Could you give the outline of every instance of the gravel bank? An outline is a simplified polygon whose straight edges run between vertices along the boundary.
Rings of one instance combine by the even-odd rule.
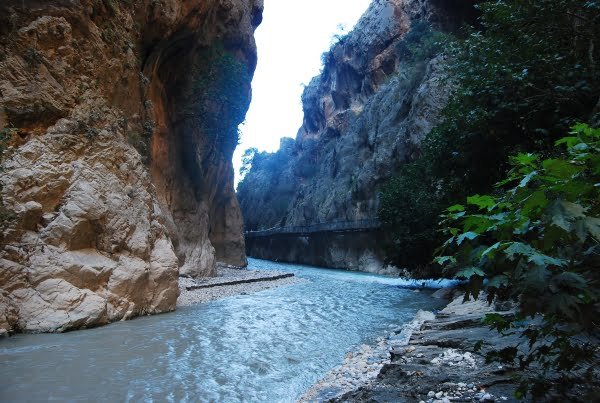
[[[363,345],[353,352],[347,354],[344,363],[331,371],[301,397],[300,402],[351,402],[355,401],[384,402],[413,402],[448,403],[452,401],[469,402],[490,402],[515,401],[511,394],[515,386],[511,377],[512,373],[501,366],[486,364],[481,354],[475,353],[472,348],[475,342],[480,339],[487,340],[484,349],[505,344],[511,340],[501,338],[479,322],[483,314],[495,310],[482,300],[462,304],[462,296],[453,301],[437,315],[420,310],[413,321],[380,338],[375,346]]]
[[[333,369],[322,379],[314,385],[300,398],[298,402],[312,402],[328,400],[342,395],[374,381],[377,377],[384,365],[390,363],[390,351],[397,347],[406,346],[413,332],[419,329],[425,321],[435,319],[435,315],[431,312],[419,310],[412,322],[392,331],[387,337],[378,337],[376,345],[361,345],[355,351],[347,353],[343,363]]]
[[[457,297],[436,315],[429,312],[420,311],[412,322],[379,339],[376,346],[361,346],[356,352],[348,353],[343,364],[329,373],[325,378],[316,384],[302,397],[300,401],[355,402],[441,403],[462,402],[518,402],[512,395],[519,381],[514,376],[522,375],[533,376],[532,372],[523,372],[517,367],[501,365],[497,362],[487,363],[484,358],[488,352],[516,345],[520,341],[518,333],[503,337],[483,324],[481,320],[486,313],[494,312],[504,316],[512,316],[511,304],[503,303],[488,304],[482,294],[480,299],[463,303],[463,296]],[[542,399],[534,399],[530,396],[519,402],[585,402],[596,401],[600,387],[600,366],[592,363],[573,373],[575,381],[570,388],[559,392],[555,390]],[[561,382],[555,373],[548,372],[546,378],[556,383]],[[477,341],[482,341],[481,349],[475,352],[474,346]],[[595,357],[596,364],[600,357]]]
[[[177,301],[177,306],[180,307],[192,305],[198,303],[203,303],[220,299],[232,296],[253,293],[276,287],[298,284],[307,281],[307,280],[296,277],[292,277],[268,281],[273,277],[287,274],[286,272],[276,271],[262,271],[256,270],[236,269],[224,267],[217,268],[217,276],[203,279],[195,279],[180,277],[179,282],[180,295]],[[255,280],[265,279],[262,281],[230,285],[218,285],[218,284],[238,281],[251,280]],[[187,287],[201,286],[210,285],[213,287],[192,290],[188,290]]]

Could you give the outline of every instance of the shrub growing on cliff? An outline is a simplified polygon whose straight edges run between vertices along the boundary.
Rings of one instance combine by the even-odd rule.
[[[403,170],[382,189],[382,204],[380,216],[398,248],[396,264],[413,256],[423,256],[412,265],[427,264],[435,246],[435,237],[430,237],[431,230],[410,217],[415,215],[430,224],[442,211],[442,206],[471,194],[488,192],[507,170],[507,156],[519,151],[551,153],[556,133],[563,133],[577,121],[589,121],[600,96],[600,76],[597,69],[599,58],[596,44],[600,42],[599,1],[563,0],[501,0],[481,4],[480,32],[469,28],[464,39],[450,41],[446,44],[450,77],[457,90],[444,112],[444,123],[435,128],[422,143],[422,157],[418,168]],[[413,238],[433,239],[416,246],[423,249],[416,253],[411,250]],[[431,189],[429,203],[422,203],[420,198],[423,189]],[[397,220],[391,218],[394,211],[401,212]],[[398,227],[398,222],[403,222],[404,229]],[[404,206],[412,206],[406,213]],[[395,189],[400,184],[405,188]]]
[[[0,130],[0,174],[3,170],[2,163],[3,163],[6,146],[12,137],[16,129],[10,128],[4,128]],[[8,222],[12,217],[11,212],[5,208],[2,197],[2,182],[0,182],[0,239],[1,241],[3,229],[4,230]]]
[[[496,314],[488,315],[486,320],[492,327],[502,331],[519,329],[528,348],[511,346],[490,354],[487,359],[516,364],[522,369],[534,363],[541,372],[539,378],[524,381],[517,394],[521,396],[530,386],[536,396],[545,394],[548,381],[544,375],[551,369],[563,373],[584,367],[594,359],[596,346],[592,338],[598,336],[600,311],[600,184],[600,130],[582,124],[576,126],[570,136],[557,141],[558,147],[566,146],[567,151],[558,157],[542,159],[538,154],[522,153],[510,159],[512,167],[507,178],[496,185],[499,196],[477,195],[467,198],[467,205],[457,204],[446,209],[443,222],[448,238],[441,251],[451,253],[436,259],[450,275],[468,280],[467,298],[471,295],[476,296],[485,287],[490,301],[497,296],[518,301],[519,311],[514,319],[506,319]],[[526,320],[541,317],[540,323]],[[558,387],[569,387],[571,383],[562,383]]]
[[[184,112],[186,116],[193,119],[203,134],[208,138],[210,143],[225,155],[229,157],[239,142],[239,132],[238,127],[244,119],[249,103],[248,95],[250,79],[246,64],[237,59],[233,54],[224,49],[223,45],[213,45],[200,53],[193,68],[193,77],[191,101]]]
[[[405,36],[396,46],[397,51],[401,60],[415,62],[421,62],[432,58],[440,54],[443,48],[444,43],[447,42],[449,37],[441,32],[432,29],[431,24],[426,21],[416,21],[411,25],[411,29]]]

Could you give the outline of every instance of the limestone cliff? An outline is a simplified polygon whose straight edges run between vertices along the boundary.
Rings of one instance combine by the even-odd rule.
[[[449,95],[449,85],[444,79],[444,59],[434,45],[436,32],[455,31],[465,19],[473,17],[472,1],[464,2],[425,0],[374,0],[353,30],[323,55],[323,70],[306,88],[302,97],[304,120],[295,138],[283,140],[281,150],[274,154],[257,154],[254,158],[252,168],[237,189],[247,229],[253,230],[281,226],[303,226],[319,223],[357,221],[376,217],[378,206],[378,187],[405,163],[418,157],[420,141],[438,122]],[[248,255],[289,260],[292,255],[304,262],[379,272],[384,258],[380,249],[380,234],[357,248],[355,241],[345,246],[341,238],[332,234],[330,251],[324,250],[322,235],[311,248],[310,239],[304,240],[305,250],[303,254],[291,252],[295,247],[284,248],[283,255],[269,247],[267,238],[248,240]]]
[[[250,99],[250,81],[257,61],[253,32],[262,19],[262,0],[25,0],[4,0],[0,6],[0,129],[8,138],[3,156],[1,183],[4,213],[0,270],[0,331],[56,331],[95,326],[139,315],[175,310],[178,293],[177,275],[201,276],[214,273],[216,259],[233,265],[246,265],[241,215],[233,189],[231,157],[237,141],[237,125],[242,121]]]

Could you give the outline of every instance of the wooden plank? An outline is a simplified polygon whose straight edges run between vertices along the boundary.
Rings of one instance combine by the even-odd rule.
[[[226,282],[208,284],[191,286],[185,287],[188,291],[200,289],[211,288],[220,286],[224,286],[242,284],[259,282],[266,281],[272,281],[281,279],[286,278],[292,277],[295,275],[292,273],[288,273],[269,277],[264,277],[248,279],[240,280],[224,281]]]

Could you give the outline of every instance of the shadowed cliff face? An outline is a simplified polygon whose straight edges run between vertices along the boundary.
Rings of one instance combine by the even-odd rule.
[[[245,24],[250,27],[252,14],[238,14],[225,22],[214,20],[206,24],[210,32],[191,32],[187,29],[155,47],[143,69],[149,79],[148,98],[154,107],[151,119],[153,131],[151,154],[151,172],[163,210],[167,212],[167,221],[181,265],[181,274],[193,276],[214,274],[216,260],[239,266],[246,266],[241,215],[233,189],[232,154],[237,144],[238,126],[243,120],[250,101],[250,80],[256,64],[256,56],[252,37],[228,37],[228,29]],[[209,13],[208,19],[215,17]]]
[[[438,50],[431,50],[435,31],[452,32],[474,16],[473,12],[461,2],[443,2],[435,0],[375,0],[350,33],[323,55],[323,70],[306,88],[302,97],[304,119],[295,139],[284,141],[285,147],[273,155],[259,155],[245,179],[237,189],[247,229],[257,229],[278,226],[301,226],[324,222],[351,221],[375,218],[379,204],[377,188],[405,163],[419,157],[421,140],[438,122],[449,95],[443,58]],[[327,262],[327,266],[358,268],[361,254],[382,256],[379,250],[366,250],[357,253],[355,244],[347,244],[348,259]],[[338,251],[344,248],[333,238],[330,244]],[[254,249],[248,248],[248,253],[254,256]],[[268,259],[262,248],[261,256]]]
[[[13,219],[3,222],[0,280],[0,331],[56,331],[95,326],[124,318],[176,309],[178,274],[198,276],[214,273],[216,260],[238,265],[245,264],[241,214],[233,191],[231,157],[236,144],[236,129],[246,111],[250,98],[250,83],[257,57],[252,33],[262,18],[262,0],[168,0],[127,2],[112,0],[50,1],[5,1],[0,4],[0,129],[11,135],[2,162],[2,201]],[[226,126],[215,125],[215,116],[225,118]],[[227,77],[214,76],[226,64]]]

